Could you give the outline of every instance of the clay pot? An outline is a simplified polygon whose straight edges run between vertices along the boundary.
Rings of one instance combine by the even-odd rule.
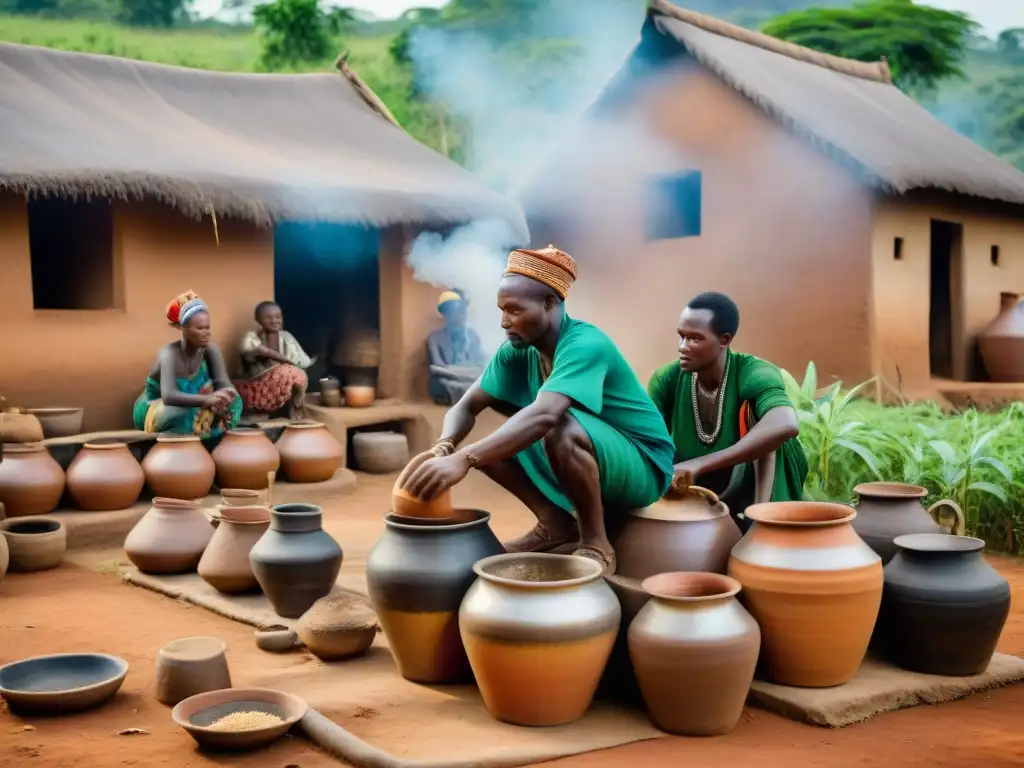
[[[7,517],[33,516],[50,513],[57,507],[65,488],[65,472],[45,447],[38,443],[4,446],[3,459],[0,463],[0,501],[4,504]]]
[[[621,607],[602,577],[603,567],[593,560],[570,555],[519,553],[484,558],[473,566],[478,578],[464,598],[459,615],[460,633],[485,705],[494,718],[516,725],[553,726],[572,723],[584,715],[593,698],[620,625]]]
[[[885,585],[878,631],[884,653],[899,666],[910,671],[945,676],[969,676],[983,673],[990,663],[1010,609],[1010,589],[1007,581],[983,558],[984,542],[978,538],[949,536],[942,534],[915,534],[896,537],[897,552],[884,571]]]
[[[35,415],[20,413],[15,409],[11,409],[0,412],[0,443],[11,444],[38,443],[42,441],[45,436],[40,422]]]
[[[617,574],[626,578],[643,579],[656,574],[680,571],[725,573],[732,548],[741,538],[741,534],[726,505],[711,491],[691,485],[687,494],[677,499],[666,498],[648,507],[631,511],[613,544],[617,555]]]
[[[330,480],[340,468],[343,455],[343,447],[323,423],[310,422],[288,424],[275,445],[280,457],[280,465],[289,481],[295,483],[309,483],[324,482]]]
[[[231,688],[232,684],[225,653],[226,647],[224,642],[215,637],[190,637],[172,641],[163,646],[158,653],[156,668],[156,699],[165,705],[172,706],[192,696],[210,691]]]
[[[411,460],[396,480],[392,494],[392,511],[399,516],[421,519],[442,519],[449,518],[454,514],[451,499],[450,489],[446,490],[431,501],[423,501],[413,496],[401,487],[407,477],[423,462],[435,456],[432,452],[428,451],[418,455]]]
[[[326,377],[319,380],[320,390],[320,403],[326,407],[339,407],[341,404],[341,396],[340,383],[336,377]]]
[[[361,432],[353,435],[353,453],[356,465],[361,471],[378,474],[385,474],[402,470],[410,461],[408,439],[404,434],[388,431],[386,432]]]
[[[339,660],[354,657],[366,652],[372,644],[378,629],[377,618],[366,598],[359,594],[342,592],[321,598],[300,618],[296,625],[297,636],[312,654],[325,661]]]
[[[167,498],[200,499],[209,494],[213,484],[216,468],[209,452],[198,437],[186,436],[174,437],[159,437],[142,462],[147,484],[154,496]]]
[[[216,466],[217,483],[220,487],[256,490],[264,490],[269,486],[268,473],[279,470],[281,460],[278,451],[262,429],[258,428],[229,430],[211,454]]]
[[[46,517],[22,517],[0,521],[0,528],[6,541],[9,559],[8,569],[13,572],[28,572],[52,569],[60,565],[63,560],[66,549],[66,530],[63,522]]]
[[[249,556],[252,548],[268,529],[270,522],[270,511],[267,507],[253,506],[249,507],[222,507],[218,515],[219,523],[197,566],[197,572],[202,579],[222,593],[235,594],[257,589],[259,585],[253,572]]]
[[[1001,313],[979,334],[978,339],[980,351],[986,370],[991,380],[997,382],[1024,382],[1024,304],[1017,294],[1001,293]]]
[[[372,406],[375,401],[376,394],[375,388],[367,386],[345,386],[343,389],[345,405],[348,407],[359,408]]]
[[[66,473],[67,490],[79,508],[86,511],[101,511],[127,509],[136,502],[145,484],[144,471],[126,443],[85,443],[70,464]]]
[[[9,563],[9,550],[6,539],[6,536],[0,534],[0,581],[2,581],[8,569]]]
[[[859,535],[882,559],[883,566],[889,562],[896,553],[896,547],[892,540],[899,536],[920,533],[948,533],[938,522],[938,509],[948,507],[956,515],[952,533],[962,536],[965,528],[964,514],[956,502],[946,499],[938,501],[929,508],[925,508],[921,501],[929,492],[923,487],[900,483],[870,482],[858,485],[854,489],[859,498],[856,504],[857,515],[852,524]]]
[[[175,574],[191,572],[195,570],[214,532],[197,501],[181,500],[158,497],[153,499],[152,506],[129,533],[124,542],[125,555],[142,573],[159,574]]]
[[[233,489],[225,488],[220,491],[221,499],[224,506],[233,507],[243,507],[260,506],[261,496],[264,495],[257,491],[246,489]]]
[[[38,408],[28,409],[28,413],[37,418],[45,438],[55,438],[73,436],[81,433],[82,424],[84,413],[84,408],[78,407],[69,407],[67,408]]]
[[[686,572],[655,575],[644,580],[642,587],[651,597],[628,629],[628,643],[633,666],[653,723],[661,730],[677,735],[708,736],[728,733],[738,725],[753,678],[760,648],[760,631],[756,622],[737,600],[742,585],[730,577],[708,573]]]
[[[325,596],[332,590],[343,560],[343,551],[336,541],[322,529],[322,509],[318,506],[294,503],[275,506],[271,510],[271,522],[268,530],[251,549],[250,560],[256,578],[278,615],[287,618],[299,618],[320,598]]]
[[[385,515],[385,532],[366,559],[366,577],[369,597],[388,641],[400,673],[406,679],[423,683],[445,683],[470,679],[470,669],[459,633],[459,608],[463,598],[475,579],[473,567],[477,561],[504,552],[502,546],[489,527],[490,513],[476,510],[459,510],[448,520],[404,518],[393,514]]]
[[[743,585],[743,602],[758,623],[762,631],[761,674],[768,681],[784,685],[815,688],[837,686],[853,680],[865,655],[879,610],[882,591],[882,567],[880,557],[858,536],[851,524],[857,513],[850,506],[815,502],[774,502],[751,505],[744,513],[754,523],[732,552],[727,573]]]

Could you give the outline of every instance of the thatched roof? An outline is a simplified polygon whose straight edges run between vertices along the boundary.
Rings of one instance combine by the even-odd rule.
[[[396,123],[372,91],[341,61],[338,73],[292,75],[219,73],[0,42],[0,189],[27,195],[64,194],[159,200],[195,217],[214,213],[247,219],[264,225],[281,220],[353,221],[376,225],[405,223],[446,224],[485,218],[504,219],[525,238],[525,219],[517,203],[491,190],[466,170],[412,139]]]

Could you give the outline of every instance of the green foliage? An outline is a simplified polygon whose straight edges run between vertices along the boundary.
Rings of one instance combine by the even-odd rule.
[[[321,10],[317,0],[274,0],[268,3],[257,5],[253,10],[254,21],[261,34],[263,47],[261,61],[264,67],[270,71],[306,63],[321,61],[331,53],[331,36],[332,26],[337,27],[338,23],[330,24],[327,15]]]
[[[129,26],[168,28],[174,25],[180,17],[187,15],[186,0],[120,0],[116,18],[122,23]]]

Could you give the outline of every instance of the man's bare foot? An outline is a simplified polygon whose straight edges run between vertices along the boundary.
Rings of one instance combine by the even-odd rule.
[[[571,553],[577,556],[593,560],[602,566],[605,574],[611,574],[615,573],[617,566],[616,554],[610,544],[604,543],[599,545],[590,544],[580,545]]]
[[[554,529],[547,527],[544,523],[538,522],[533,528],[525,534],[513,540],[502,543],[507,553],[537,552],[559,554],[569,554],[579,546],[579,537],[576,530],[568,525]]]

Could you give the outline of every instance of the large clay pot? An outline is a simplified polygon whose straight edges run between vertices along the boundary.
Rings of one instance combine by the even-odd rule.
[[[856,505],[857,515],[852,524],[859,535],[882,559],[883,566],[889,562],[896,553],[896,547],[892,540],[901,535],[923,533],[952,533],[956,535],[963,535],[965,527],[964,513],[954,501],[947,499],[937,501],[926,509],[921,501],[928,493],[926,488],[908,484],[884,482],[868,482],[856,486],[854,490],[858,497]],[[939,510],[947,506],[956,517],[951,532],[938,523]]]
[[[310,483],[323,482],[331,479],[341,466],[343,448],[323,423],[310,422],[288,424],[275,445],[280,457],[280,465],[289,481],[295,483]]]
[[[651,598],[638,614],[628,629],[628,643],[633,666],[653,723],[660,729],[673,734],[696,736],[720,735],[732,731],[739,722],[754,674],[760,648],[760,631],[756,622],[737,600],[742,585],[732,578],[712,573],[685,572],[660,574],[645,579],[642,585]]]
[[[202,579],[219,591],[228,594],[235,594],[257,589],[259,585],[253,572],[250,560],[251,549],[267,530],[270,523],[270,509],[262,506],[245,507],[221,507],[217,516],[219,523],[197,566],[197,572]]]
[[[991,380],[997,382],[1024,382],[1024,303],[1017,294],[1002,293],[1000,313],[978,336],[980,352],[987,372]]]
[[[409,462],[396,480],[392,493],[392,511],[399,516],[426,519],[430,518],[439,519],[449,518],[454,514],[452,505],[450,488],[446,490],[430,501],[425,501],[417,498],[402,488],[406,478],[425,461],[434,457],[433,452],[427,451],[416,456]]]
[[[725,573],[732,547],[741,539],[741,534],[726,505],[711,491],[691,486],[687,494],[677,499],[666,498],[648,507],[631,511],[613,544],[617,555],[617,574],[625,578],[642,579],[661,573],[684,571]]]
[[[448,683],[468,679],[471,673],[459,632],[459,608],[463,598],[475,579],[473,564],[480,560],[503,552],[502,546],[489,527],[490,513],[474,510],[459,510],[451,520],[440,520],[405,518],[392,514],[385,515],[385,532],[367,557],[366,570],[368,593],[401,675],[412,681],[424,683]]]
[[[223,488],[263,490],[269,486],[268,473],[279,470],[281,460],[278,451],[262,429],[258,428],[228,430],[212,453],[212,457],[216,466],[217,484]]]
[[[117,442],[113,443],[85,443],[70,464],[66,473],[67,490],[79,508],[86,511],[101,511],[126,509],[136,502],[145,484],[145,476],[143,470],[126,443]]]
[[[313,505],[293,503],[278,505],[271,509],[271,522],[268,530],[251,549],[250,560],[256,578],[277,614],[286,618],[299,618],[319,599],[329,593],[333,587],[343,560],[343,551],[334,539],[322,529],[322,508]]]
[[[197,501],[173,499],[158,497],[153,499],[152,506],[129,533],[124,542],[125,555],[142,573],[159,574],[175,574],[191,572],[195,570],[214,532]]]
[[[478,578],[465,596],[459,614],[460,633],[486,708],[497,719],[520,726],[553,726],[571,723],[583,716],[591,703],[620,625],[621,610],[617,599],[602,577],[603,569],[596,561],[578,556],[535,553],[517,553],[488,557],[473,566]]]
[[[984,542],[978,538],[949,536],[942,534],[915,534],[896,537],[897,553],[884,570],[885,585],[878,631],[884,653],[903,669],[929,674],[951,676],[968,676],[982,673],[989,665],[1009,612],[1011,595],[1008,583],[984,558]]]
[[[409,462],[409,447],[406,435],[390,431],[362,432],[354,434],[352,439],[353,455],[357,468],[362,471],[377,474],[386,474],[402,470]]]
[[[9,558],[8,569],[13,572],[28,572],[52,569],[60,565],[63,560],[66,549],[66,529],[62,521],[43,516],[8,519],[0,522],[0,528],[6,541]]]
[[[159,437],[142,462],[147,484],[155,497],[190,499],[201,499],[210,493],[214,480],[216,469],[213,459],[199,437],[190,436],[166,436]]]
[[[762,634],[761,673],[769,682],[800,687],[829,687],[844,684],[855,677],[866,652],[878,614],[882,591],[882,567],[880,558],[859,536],[850,524],[857,514],[853,508],[838,504],[811,502],[771,502],[749,506],[744,515],[754,523],[732,552],[727,573],[743,585],[743,601],[760,626]]]
[[[56,508],[65,489],[65,472],[45,447],[38,443],[22,445],[6,445],[3,450],[3,459],[0,463],[0,501],[4,504],[7,517],[33,516],[50,513]]]

